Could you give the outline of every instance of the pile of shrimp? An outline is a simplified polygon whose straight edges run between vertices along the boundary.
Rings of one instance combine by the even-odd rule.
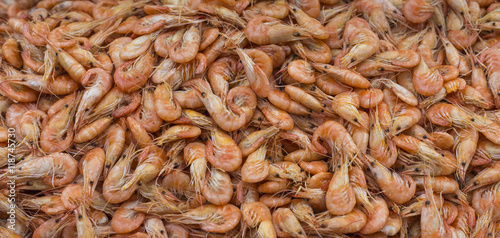
[[[259,237],[263,238],[346,237],[476,237],[500,237],[500,3],[493,0],[87,0],[5,0],[0,5],[0,237],[73,238]]]

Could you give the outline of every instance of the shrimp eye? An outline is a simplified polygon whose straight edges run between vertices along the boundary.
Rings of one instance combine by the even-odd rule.
[[[25,79],[24,77],[22,80],[23,82],[27,80]]]
[[[446,155],[442,154],[440,155],[443,157]]]
[[[65,108],[68,108],[70,106],[67,104],[65,104]]]
[[[413,213],[416,212],[412,209],[411,211],[410,209],[410,213]]]
[[[351,60],[351,63],[356,61],[355,57],[354,59],[353,57]]]
[[[201,92],[201,96],[204,97],[205,97],[206,92],[205,94],[205,92]]]
[[[356,118],[352,119],[356,122],[358,122],[358,119]]]
[[[327,105],[325,104],[321,105],[324,107],[327,107]]]
[[[296,8],[292,8],[293,11],[296,11]]]
[[[424,134],[423,139],[427,139],[427,136],[425,135]]]
[[[380,67],[380,71],[384,71],[386,70],[382,67],[381,69]]]
[[[458,195],[454,195],[454,198],[457,199],[458,199]]]
[[[260,117],[256,119],[258,119],[258,121],[262,121],[264,120]]]
[[[346,44],[346,47],[349,47],[350,45],[351,44]]]
[[[67,16],[63,17],[67,20],[69,20],[69,16]]]
[[[297,33],[293,33],[293,36],[298,37],[300,36],[300,33],[296,32]]]
[[[139,181],[138,186],[142,186],[142,182],[140,182]]]
[[[166,193],[165,191],[161,191],[161,192],[164,196]]]
[[[302,231],[299,231],[298,234],[302,234]]]
[[[499,95],[500,97],[500,92],[496,95]]]
[[[179,164],[178,163],[174,163],[174,169],[179,167]]]
[[[401,130],[401,129],[400,125],[398,128],[397,126],[397,130]]]
[[[61,219],[56,219],[55,221],[57,224],[60,220]]]
[[[389,129],[386,129],[385,132],[388,133],[389,131]]]
[[[79,215],[78,218],[81,219],[84,217],[81,215]]]
[[[321,227],[324,228],[327,226],[325,224],[321,224]]]
[[[371,162],[371,165],[374,166],[375,164],[375,162]]]
[[[161,230],[160,233],[163,234],[164,234],[164,230]]]
[[[327,65],[325,65],[324,68],[327,69]]]
[[[475,121],[475,119],[473,118],[471,118],[471,121]]]
[[[312,86],[311,89],[312,90],[316,90],[316,86]]]
[[[278,173],[276,174],[274,175],[279,178],[280,177]]]
[[[475,182],[473,184],[474,186],[478,184],[479,183]]]
[[[301,172],[303,172],[305,170],[301,168],[300,171]]]
[[[397,11],[395,10],[393,10],[393,13],[397,13]]]
[[[496,22],[493,22],[492,25],[495,26],[496,24]]]
[[[236,190],[236,188],[233,188],[233,192],[237,191]]]
[[[92,185],[94,182],[93,181],[89,181],[90,184]]]
[[[430,201],[426,201],[425,204],[428,205],[430,204]]]
[[[55,70],[59,70],[59,67],[57,66],[56,65]]]
[[[387,35],[389,33],[387,29],[385,32]]]
[[[110,168],[110,164],[106,164],[106,166],[105,164],[106,168]]]
[[[415,171],[418,172],[421,170],[418,168],[416,168]]]

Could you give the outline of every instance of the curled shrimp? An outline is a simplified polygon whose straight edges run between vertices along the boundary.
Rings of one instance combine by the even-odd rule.
[[[326,195],[326,206],[331,215],[345,215],[349,213],[353,210],[356,203],[356,200],[353,188],[352,187],[349,182],[348,164],[345,162],[340,164],[334,173],[329,185]]]
[[[30,178],[41,179],[45,183],[49,185],[56,186],[60,186],[68,184],[73,181],[74,178],[77,174],[78,167],[77,164],[78,163],[73,157],[68,154],[58,152],[43,157],[39,157],[23,164],[19,168],[17,172],[19,179],[32,179]]]
[[[57,112],[55,112],[53,116],[52,115],[46,125],[43,129],[40,136],[40,145],[43,150],[47,152],[56,152],[63,151],[70,147],[73,141],[74,131],[73,125],[74,125],[73,117],[75,113],[76,102],[77,98],[77,93],[72,94],[61,100],[66,102],[60,106]]]
[[[303,39],[310,36],[306,30],[296,26],[292,26],[286,25],[278,20],[272,17],[266,16],[259,16],[254,18],[248,22],[244,31],[246,36],[248,40],[256,44],[262,45],[271,44],[276,44],[298,40]]]
[[[215,205],[224,205],[228,203],[233,196],[233,188],[231,180],[228,173],[225,172],[218,169],[211,169],[207,174],[204,185],[202,189],[202,194],[207,200],[209,202]]]
[[[364,120],[360,113],[358,109],[360,105],[360,98],[358,94],[354,92],[344,92],[335,96],[332,101],[332,108],[334,112],[346,120],[355,125],[364,128],[368,128],[368,122]]]
[[[428,1],[424,0],[410,0],[405,3],[402,9],[402,13],[403,13],[406,19],[413,23],[422,23],[426,21],[433,16],[434,12],[434,8],[433,7]]]
[[[264,52],[259,50],[253,49],[244,51],[238,48],[237,49],[237,53],[240,58],[245,69],[246,76],[252,90],[259,96],[264,98],[268,96],[270,88],[269,78],[272,73],[272,59]]]
[[[134,211],[133,208],[137,206],[142,200],[136,198],[132,198],[127,201],[121,204],[119,208],[115,212],[111,221],[111,228],[118,233],[127,233],[132,231],[136,229],[141,226],[145,219],[145,215],[146,214]]]
[[[231,137],[222,131],[215,128],[210,134],[211,138],[207,142],[206,148],[207,154],[207,160],[215,167],[228,172],[234,171],[239,168],[242,162],[242,155],[240,149]]]
[[[113,79],[118,88],[123,91],[129,93],[141,88],[147,81],[149,77],[153,70],[151,66],[155,58],[155,53],[149,50],[141,56],[140,56],[135,60],[125,62],[119,66],[115,71]]]
[[[327,216],[319,218],[319,222],[320,226],[317,230],[323,233],[327,233],[332,232],[344,234],[357,232],[361,230],[365,225],[367,221],[367,216],[360,210],[355,208],[349,213],[341,216],[337,216],[331,217],[332,216]]]
[[[199,26],[195,25],[191,25],[187,30],[176,33],[171,37],[167,41],[168,52],[169,56],[174,62],[179,63],[186,63],[194,59],[198,52],[201,40],[200,29],[199,31]]]

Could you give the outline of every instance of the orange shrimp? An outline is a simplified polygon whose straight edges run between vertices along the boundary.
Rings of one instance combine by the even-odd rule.
[[[266,16],[259,16],[254,18],[248,22],[244,31],[246,36],[248,40],[256,44],[262,45],[271,44],[276,44],[288,42],[303,39],[310,36],[310,35],[306,30],[299,27],[286,25],[278,20],[272,17]]]

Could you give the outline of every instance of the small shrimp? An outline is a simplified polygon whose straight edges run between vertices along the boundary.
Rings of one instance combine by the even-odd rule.
[[[277,45],[271,44],[267,45],[265,45],[257,47],[257,49],[262,51],[266,53],[271,57],[273,64],[273,68],[276,68],[281,66],[285,61],[286,56],[285,47]]]
[[[337,114],[354,125],[364,128],[368,128],[368,121],[364,120],[359,110],[358,109],[360,105],[360,98],[358,94],[354,92],[342,92],[334,97],[331,104],[332,106],[332,110]]]
[[[305,161],[301,161],[299,162],[299,166],[307,172],[308,172],[313,175],[326,172],[328,171],[328,165],[325,161],[319,160],[321,161],[313,161],[309,162]]]
[[[344,41],[350,45],[348,49],[348,53],[343,56],[340,60],[341,66],[347,68],[352,68],[356,65],[367,59],[378,51],[380,46],[380,41],[377,35],[369,28],[357,27],[354,24],[346,23],[346,28],[344,31]],[[354,18],[349,21],[358,21],[358,18]]]
[[[360,99],[360,107],[368,109],[369,108],[374,108],[378,105],[383,101],[384,96],[383,92],[379,89],[375,88],[370,88],[372,89],[360,90],[356,90],[356,93],[359,95]]]
[[[464,191],[467,192],[472,191],[487,185],[491,184],[496,183],[500,181],[500,177],[498,171],[500,168],[500,162],[497,161],[491,165],[491,167],[485,169],[480,172],[474,177],[471,180],[467,181]]]
[[[240,148],[242,152],[242,157],[246,157],[252,153],[256,150],[262,145],[277,134],[278,134],[279,130],[277,127],[272,126],[265,129],[253,132],[247,135],[242,139],[239,141],[238,145]]]
[[[227,172],[232,172],[239,168],[242,162],[242,157],[241,150],[231,137],[225,133],[221,130],[216,129],[210,132],[210,140],[207,140],[206,150],[207,154],[207,160],[215,167]]]
[[[385,166],[389,168],[396,162],[398,154],[396,146],[394,142],[388,138],[387,139],[378,116],[379,112],[376,108],[376,114],[372,115],[369,139],[369,143],[370,155],[373,157]]]
[[[114,212],[111,222],[111,226],[115,232],[120,233],[126,233],[131,232],[140,227],[143,223],[145,219],[145,214],[133,210],[133,208],[137,206],[142,200],[136,198],[132,198],[121,204],[119,208]]]
[[[382,191],[389,199],[398,204],[402,204],[407,202],[414,196],[416,189],[416,182],[410,176],[403,174],[401,175],[395,172],[390,170],[384,166],[378,161],[373,159],[368,159],[370,160],[366,163],[370,169],[370,171],[373,175],[376,182],[378,184]]]
[[[322,154],[327,154],[328,150],[320,143],[320,139],[327,143],[329,147],[333,150],[338,150],[341,154],[345,155],[349,158],[354,158],[358,155],[359,149],[352,139],[352,138],[345,128],[340,124],[334,121],[326,121],[321,125],[317,128],[313,135],[311,149],[318,152]]]
[[[248,155],[246,160],[243,164],[241,168],[241,176],[243,181],[250,183],[254,183],[262,181],[268,176],[269,172],[269,166],[270,166],[269,162],[266,158],[267,149],[265,146],[261,146],[256,150]]]
[[[315,76],[316,80],[315,85],[324,92],[329,95],[336,95],[346,91],[351,91],[351,88],[344,85],[338,82],[334,78],[324,74],[320,74],[317,72],[315,72]]]
[[[294,126],[294,122],[291,116],[286,112],[261,99],[259,99],[257,103],[257,106],[261,111],[265,118],[271,122],[271,124],[280,129],[285,130],[289,130],[293,128]],[[264,119],[259,119],[257,120],[261,121]]]
[[[199,26],[195,25],[191,25],[187,30],[181,30],[173,34],[173,36],[167,39],[167,43],[168,53],[169,57],[176,63],[186,63],[192,61],[196,56],[199,50],[201,40],[201,36]]]
[[[311,65],[319,71],[331,76],[338,81],[346,85],[358,88],[370,88],[370,82],[364,77],[358,73],[354,71],[347,69],[343,69],[336,66],[325,64],[315,63]]]
[[[422,208],[420,223],[422,228],[421,235],[427,237],[446,237],[445,233],[444,222],[440,211],[437,206],[437,203],[432,195],[432,190],[430,186],[425,184],[425,180],[424,180],[426,199],[425,204]]]
[[[233,186],[229,174],[225,172],[218,169],[213,169],[208,171],[205,179],[205,183],[201,191],[203,196],[207,199],[207,201],[215,205],[223,205],[228,204],[233,196]]]
[[[306,30],[312,37],[322,40],[327,39],[329,35],[327,31],[323,25],[317,20],[311,17],[302,10],[295,5],[293,4],[289,4],[288,7],[289,10],[295,18],[299,26],[300,26]]]
[[[112,118],[110,117],[104,117],[86,125],[79,129],[75,134],[73,140],[76,144],[77,143],[87,142],[95,138],[102,133],[110,126],[112,122]]]
[[[422,115],[421,111],[416,107],[410,106],[404,103],[398,103],[395,108],[393,117],[391,121],[391,124],[389,128],[389,137],[396,135],[409,128],[416,124],[420,119]]]
[[[302,226],[297,218],[294,214],[291,209],[287,208],[278,208],[273,212],[272,217],[274,226],[278,237],[294,237],[303,238],[307,237],[305,232]]]
[[[434,12],[434,8],[433,7],[428,1],[424,0],[409,0],[403,5],[402,12],[407,20],[413,23],[423,23],[433,16]]]
[[[104,149],[97,147],[84,155],[79,163],[80,171],[84,178],[83,181],[83,186],[84,196],[88,198],[92,197],[95,190],[100,177],[103,170],[106,157]]]
[[[217,125],[226,131],[233,131],[243,127],[246,123],[248,119],[244,111],[237,107],[230,108],[233,110],[228,109],[221,99],[212,92],[210,88],[201,83],[196,83],[196,85],[194,80],[192,83],[194,88],[197,90],[199,97],[203,103],[205,107]],[[200,81],[205,82],[199,78],[196,82]],[[256,101],[255,95],[253,95],[253,96]]]
[[[128,37],[121,37],[112,41],[109,46],[108,53],[114,65],[117,66],[122,65],[125,61],[120,57],[122,50],[123,47],[127,44],[132,41],[132,38]]]
[[[430,96],[436,94],[443,86],[443,78],[440,73],[440,72],[434,69],[434,70],[429,69],[429,68],[422,57],[419,63],[413,70],[413,77],[412,82],[416,91],[420,94],[424,96]]]
[[[15,67],[20,68],[23,66],[23,60],[20,53],[19,46],[18,42],[13,38],[9,38],[3,43],[2,48],[1,47],[3,57],[11,64]]]
[[[276,89],[272,89],[269,93],[267,97],[269,101],[269,102],[278,108],[287,112],[291,114],[300,115],[305,115],[309,114],[309,110],[306,107],[299,103],[291,99],[289,95],[287,93],[280,91]]]
[[[45,183],[54,187],[69,184],[76,177],[78,170],[78,163],[73,157],[68,154],[58,152],[42,157],[37,158],[26,162],[21,165],[16,173],[19,179],[41,179]]]
[[[353,211],[356,201],[355,194],[353,188],[349,182],[348,163],[345,162],[341,163],[334,173],[332,178],[329,184],[328,189],[326,193],[326,206],[329,213],[336,216],[345,215]]]
[[[57,112],[55,112],[52,116],[49,114],[50,118],[46,125],[43,129],[40,136],[40,145],[42,149],[47,152],[58,152],[63,151],[69,148],[73,142],[74,130],[73,126],[74,122],[72,119],[75,114],[75,109],[77,96],[76,92],[62,99],[65,103],[61,105],[61,109]]]
[[[310,94],[305,90],[299,87],[294,86],[290,85],[286,85],[285,88],[285,92],[294,100],[300,103],[308,108],[313,110],[317,112],[325,112],[326,106],[326,105],[320,102],[317,98]],[[332,104],[333,106],[333,101]]]
[[[208,71],[208,78],[211,86],[214,93],[221,98],[225,98],[229,90],[229,84],[235,76],[236,72],[236,59],[231,57],[225,57],[217,59],[209,68]]]
[[[189,138],[197,138],[201,133],[201,129],[195,126],[189,125],[174,125],[167,130],[163,132],[160,136],[155,139],[155,142],[159,145],[161,145],[169,143],[178,140]]]
[[[251,43],[260,44],[258,45],[276,44],[299,40],[303,39],[310,36],[308,32],[300,27],[286,25],[278,20],[272,17],[266,16],[258,16],[249,21],[244,29],[245,35]]]
[[[449,39],[441,35],[440,34],[441,41],[442,41],[445,48],[446,58],[450,65],[454,67],[458,68],[461,75],[468,75],[471,71],[471,67],[469,63],[464,56],[460,53],[458,49],[454,47],[449,40]]]
[[[446,194],[450,193],[454,193],[459,189],[459,185],[457,181],[455,179],[445,176],[437,176],[431,177],[419,176],[415,176],[414,178],[416,183],[419,188],[424,188],[424,181],[430,185],[433,189],[434,192]]]
[[[316,81],[314,72],[315,73],[314,69],[308,62],[301,59],[297,59],[299,60],[294,60],[289,63],[287,67],[287,71],[291,78],[300,83],[304,83],[306,84],[313,83]]]
[[[204,12],[210,14],[215,15],[222,20],[227,22],[235,26],[242,27],[242,28],[246,26],[246,21],[239,17],[239,16],[236,12],[232,11],[226,7],[211,3],[202,3],[198,5],[198,9],[202,12]]]
[[[153,71],[152,65],[155,59],[155,54],[150,48],[147,52],[140,56],[135,60],[125,62],[119,66],[115,71],[113,78],[118,88],[124,92],[129,93],[141,88],[147,81],[150,75]]]
[[[349,213],[341,216],[337,216],[333,217],[329,216],[319,218],[320,227],[316,229],[323,233],[327,234],[331,232],[344,234],[358,232],[364,227],[368,220],[367,216],[360,210],[355,208]]]
[[[264,98],[268,96],[271,88],[268,78],[272,75],[272,61],[271,57],[264,52],[256,49],[244,50],[237,48],[237,53],[240,58],[244,67],[248,82],[253,91],[259,96]]]
[[[34,230],[33,234],[33,238],[43,238],[56,237],[60,235],[60,233],[63,229],[70,221],[70,215],[66,213],[67,214],[63,214],[55,216],[48,220],[44,222]]]
[[[368,211],[367,217],[367,221],[364,227],[359,232],[362,234],[366,234],[366,235],[375,233],[384,227],[388,219],[389,215],[389,211],[388,206],[386,202],[383,198],[379,197],[375,198],[371,203],[372,203],[373,211]]]
[[[241,217],[241,212],[238,207],[231,204],[228,204],[220,206],[216,205],[208,204],[199,207],[188,211],[180,215],[167,215],[166,219],[172,222],[177,222],[185,224],[194,224],[199,225],[202,230],[207,232],[220,233],[225,233],[236,227],[240,223]]]
[[[154,105],[156,112],[159,117],[165,121],[169,122],[178,119],[181,115],[182,109],[178,102],[173,97],[171,88],[169,84],[165,83],[156,87],[154,93]]]
[[[207,157],[206,148],[204,144],[197,142],[192,142],[187,145],[184,149],[184,159],[189,166],[190,166],[191,182],[196,192],[200,193],[203,187],[204,187],[205,179],[207,171]]]
[[[153,33],[145,35],[140,36],[136,38],[124,45],[120,52],[120,58],[125,61],[134,59],[145,53],[150,47],[157,36],[158,36],[159,32],[153,32]]]
[[[457,136],[454,145],[457,161],[457,174],[459,178],[463,181],[465,180],[465,175],[468,168],[476,150],[478,144],[479,136],[478,131],[473,128],[469,128],[467,129],[458,129],[456,132]]]
[[[46,195],[48,196],[36,197],[30,199],[26,198],[21,202],[21,206],[24,208],[35,210],[40,210],[44,212],[49,215],[58,215],[63,213],[67,211],[67,209],[63,204],[61,200],[61,196],[55,195]]]
[[[72,79],[77,82],[81,84],[81,81],[84,76],[85,75],[87,70],[76,60],[68,53],[65,51],[59,48],[54,48],[56,49],[55,54],[57,58],[57,62],[61,65]]]
[[[121,203],[131,198],[138,186],[139,185],[135,185],[130,188],[126,190],[122,190],[121,188],[124,183],[125,176],[130,170],[131,162],[133,158],[132,156],[133,150],[133,146],[129,146],[120,158],[120,159],[109,171],[106,177],[102,186],[103,190],[102,194],[104,199],[109,203],[114,204]]]
[[[189,238],[189,233],[187,229],[187,228],[177,224],[170,223],[166,225],[165,224],[165,229],[167,236],[167,237],[178,238]]]

